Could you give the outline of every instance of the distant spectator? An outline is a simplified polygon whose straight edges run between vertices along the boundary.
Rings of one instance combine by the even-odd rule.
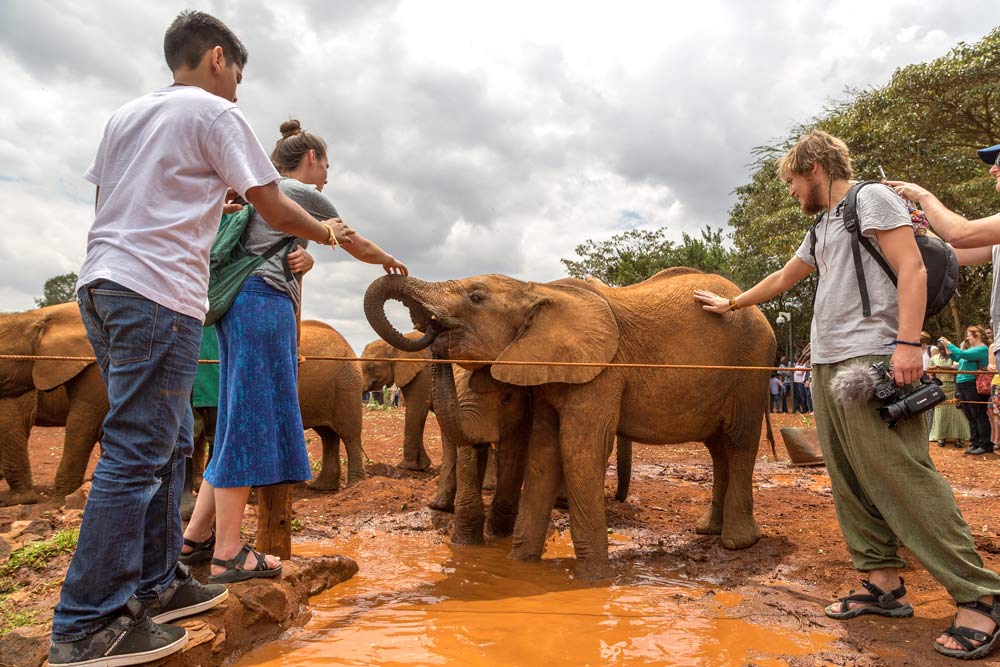
[[[780,411],[784,390],[783,384],[778,376],[777,372],[771,374],[769,389],[770,401],[770,412],[775,413]]]
[[[789,396],[792,392],[792,385],[793,373],[790,371],[780,371],[779,374],[782,380],[784,391],[782,397],[782,407],[781,412],[786,413],[788,412],[788,400]],[[779,366],[783,368],[791,368],[792,365],[789,361],[787,356],[782,356],[780,360]]]
[[[972,443],[965,453],[969,455],[981,455],[993,452],[993,444],[989,441],[990,426],[984,403],[988,397],[979,394],[976,388],[976,374],[960,373],[956,377],[957,392],[964,412],[969,422]],[[988,364],[988,349],[985,343],[985,332],[980,326],[971,326],[966,329],[966,340],[969,349],[962,350],[943,337],[939,339],[939,343],[947,348],[951,357],[959,361],[958,371],[963,371],[984,369]]]
[[[929,440],[935,442],[940,447],[944,447],[949,443],[959,447],[970,438],[969,422],[957,405],[950,403],[941,403],[935,409]],[[951,370],[958,368],[958,363],[949,356],[947,347],[934,348],[935,353],[931,358],[931,364],[928,370],[932,376],[940,381],[942,390],[948,399],[955,399],[956,385],[955,375],[950,373],[933,373],[937,369]]]

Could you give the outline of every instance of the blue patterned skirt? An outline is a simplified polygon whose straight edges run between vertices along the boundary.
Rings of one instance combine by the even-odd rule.
[[[221,377],[216,437],[211,460],[203,476],[214,487],[225,488],[267,485],[310,480],[312,476],[303,431],[297,385],[298,364],[295,311],[291,299],[285,294],[269,286],[259,277],[251,276],[245,283],[230,309],[217,323]]]

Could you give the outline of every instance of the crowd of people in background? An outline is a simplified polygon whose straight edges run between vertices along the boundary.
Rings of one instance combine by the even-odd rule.
[[[813,406],[811,386],[812,382],[811,364],[808,344],[795,363],[790,363],[787,356],[781,356],[778,366],[789,370],[776,371],[771,374],[769,388],[771,413],[789,413],[789,402],[793,413],[813,414]]]

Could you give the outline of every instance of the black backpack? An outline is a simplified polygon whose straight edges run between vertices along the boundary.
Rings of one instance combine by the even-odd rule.
[[[957,290],[959,282],[959,266],[954,250],[941,239],[935,236],[917,234],[915,239],[927,273],[927,294],[925,320],[942,310]],[[862,187],[873,184],[882,185],[879,181],[864,181],[852,185],[842,203],[845,228],[851,233],[854,264],[861,297],[864,317],[870,317],[871,312],[866,280],[863,271],[860,247],[864,247],[883,270],[894,286],[898,285],[897,278],[892,268],[884,257],[861,232],[857,211],[857,196]],[[816,227],[822,218],[821,213],[814,222],[810,231],[811,253],[819,276],[819,268],[815,258],[817,240]]]

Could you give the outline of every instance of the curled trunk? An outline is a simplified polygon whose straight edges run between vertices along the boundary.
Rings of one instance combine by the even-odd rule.
[[[460,411],[451,364],[444,364],[434,363],[431,368],[433,384],[433,402],[435,415],[439,424],[443,437],[458,447],[464,447],[472,444],[466,437],[461,427],[460,420]],[[440,359],[435,353],[434,359]]]
[[[367,290],[364,299],[364,310],[367,318],[372,327],[381,338],[398,349],[410,352],[422,351],[433,342],[436,332],[431,322],[427,324],[424,336],[415,340],[408,339],[395,328],[385,315],[384,304],[389,299],[399,300],[413,312],[415,307],[423,308],[412,295],[409,287],[411,279],[401,276],[387,275],[373,281]]]

